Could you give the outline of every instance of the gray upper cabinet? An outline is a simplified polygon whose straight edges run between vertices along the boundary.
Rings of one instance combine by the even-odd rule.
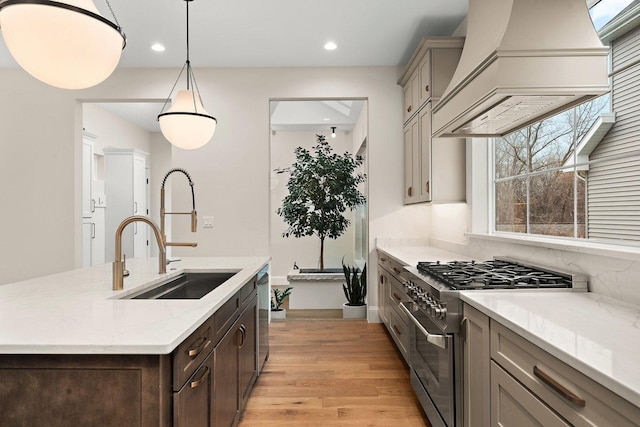
[[[464,38],[443,37],[441,38],[424,38],[415,52],[398,82],[403,88],[404,153],[405,175],[405,182],[403,200],[405,204],[425,202],[464,202],[466,198],[466,162],[465,139],[457,138],[436,139],[431,136],[432,109],[445,90],[453,75],[462,51]]]

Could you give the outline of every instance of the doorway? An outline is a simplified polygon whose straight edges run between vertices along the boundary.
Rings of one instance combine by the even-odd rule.
[[[317,143],[317,136],[321,134],[329,143],[335,155],[346,153],[360,156],[363,160],[356,173],[367,174],[368,100],[350,98],[344,99],[328,98],[324,99],[275,99],[270,102],[270,243],[272,286],[288,287],[287,275],[295,268],[319,268],[320,240],[317,236],[293,237],[282,237],[289,225],[276,213],[289,191],[287,187],[289,174],[276,172],[291,166],[295,160],[294,150],[299,146],[313,152],[313,148]],[[347,264],[363,267],[367,257],[368,239],[367,202],[352,211],[347,210],[344,214],[350,223],[346,231],[336,239],[326,239],[324,246],[324,269],[338,268],[341,273],[342,259]],[[366,180],[357,187],[368,201],[368,184]],[[323,307],[323,299],[318,297],[318,309],[336,307]],[[337,299],[344,303],[344,295],[337,295]],[[341,285],[337,288],[341,294]]]

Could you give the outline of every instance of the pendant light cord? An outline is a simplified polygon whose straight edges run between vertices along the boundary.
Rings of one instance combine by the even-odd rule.
[[[187,56],[186,60],[187,68],[187,90],[191,89],[190,88],[191,73],[190,72],[190,51],[189,28],[189,4],[190,0],[185,0],[186,4],[186,44]]]
[[[120,30],[121,28],[121,27],[115,14],[109,1],[110,0],[105,0],[106,3],[108,7],[116,25]]]

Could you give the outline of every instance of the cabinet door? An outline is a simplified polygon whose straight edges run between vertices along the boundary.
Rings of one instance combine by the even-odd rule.
[[[91,217],[94,209],[95,203],[92,199],[93,162],[94,151],[93,142],[85,138],[83,141],[82,174],[82,217]]]
[[[383,321],[385,325],[389,326],[388,312],[389,308],[389,286],[390,286],[388,274],[382,267],[378,266],[378,286],[379,316]]]
[[[427,101],[431,96],[431,50],[425,54],[425,56],[418,66],[419,105],[421,105]]]
[[[408,120],[417,112],[419,99],[419,86],[418,88],[419,83],[418,76],[417,72],[414,72],[403,88],[403,122],[406,122]]]
[[[419,192],[420,201],[431,201],[431,150],[432,146],[431,129],[431,104],[427,103],[420,113],[419,119],[420,139],[418,146],[420,159],[419,167]],[[446,163],[440,167],[447,167]]]
[[[214,367],[212,425],[218,427],[230,427],[234,424],[239,414],[239,401],[238,348],[241,341],[241,334],[238,321],[230,329],[214,349]]]
[[[495,362],[491,362],[491,425],[509,427],[536,427],[540,426],[549,427],[568,427],[569,425],[552,410],[539,400],[499,366]]]
[[[188,380],[179,392],[174,393],[174,420],[173,427],[208,427],[212,426],[211,410],[210,406],[212,394],[212,355],[210,354],[192,376]]]
[[[241,334],[241,341],[239,347],[239,370],[240,392],[240,412],[243,409],[252,389],[252,385],[257,377],[257,353],[256,348],[257,340],[256,332],[257,318],[256,314],[257,306],[257,299],[254,298],[253,302],[249,305],[240,318],[239,323],[238,321]]]
[[[419,202],[420,197],[420,190],[419,186],[420,178],[420,171],[419,142],[419,121],[414,117],[404,129],[404,156],[405,182],[404,203],[406,204]]]
[[[490,427],[490,359],[491,355],[489,317],[464,303],[463,312],[463,417],[465,427]]]
[[[146,180],[146,159],[142,156],[134,155],[133,160],[133,215],[137,215],[148,216],[146,205],[146,191],[147,187]],[[144,257],[148,256],[147,252],[147,240],[149,229],[147,225],[137,222],[133,224],[134,226],[134,257]]]

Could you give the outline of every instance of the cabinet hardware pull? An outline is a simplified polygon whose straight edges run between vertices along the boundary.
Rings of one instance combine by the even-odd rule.
[[[387,260],[387,258],[382,257],[379,259],[383,262],[386,262]]]
[[[396,325],[395,326],[394,324],[393,329],[397,335],[398,334],[400,337],[402,334],[402,333]]]
[[[96,201],[95,199],[91,199],[91,206],[90,210],[93,214],[95,212],[96,208]]]
[[[240,349],[244,346],[246,338],[246,327],[242,324],[239,329],[241,333],[241,342],[239,346]]]
[[[394,291],[393,296],[397,301],[401,301],[401,299]]]
[[[91,223],[92,229],[91,238],[94,239],[96,238],[96,225],[95,223]]]
[[[203,370],[203,372],[197,380],[191,382],[190,385],[191,388],[197,388],[201,383],[204,378],[207,374],[209,370],[209,368],[205,366]]]
[[[428,92],[429,92],[429,85],[426,85],[425,87],[425,91]]]
[[[382,275],[380,275],[380,283],[383,284],[384,284],[384,276]]]
[[[585,407],[586,403],[585,400],[568,389],[548,374],[540,369],[536,366],[534,366],[533,371],[534,375],[550,387],[564,398],[577,406],[581,407]]]
[[[468,340],[467,327],[468,322],[468,318],[464,317],[462,320],[460,328],[460,332],[462,337],[463,337],[464,342],[467,342]]]
[[[401,272],[401,270],[400,270],[395,267],[393,267],[393,271],[397,274],[400,274]]]
[[[407,191],[408,196],[411,197],[412,197],[412,187],[409,187]]]
[[[425,184],[425,192],[428,193],[430,192],[430,185],[428,180]]]
[[[206,337],[201,337],[194,343],[194,347],[188,350],[188,356],[192,358],[196,357],[199,353],[201,353],[204,348],[208,345]]]
[[[412,110],[412,106],[410,106],[407,108],[407,112],[409,112],[409,114]]]
[[[137,202],[134,202],[134,214],[138,212],[138,207]]]

